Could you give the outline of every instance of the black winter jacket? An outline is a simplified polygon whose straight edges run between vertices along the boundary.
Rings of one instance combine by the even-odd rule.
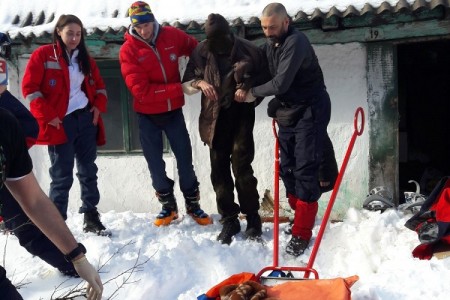
[[[319,92],[325,89],[323,74],[316,55],[312,46],[306,36],[301,32],[290,26],[286,35],[278,45],[276,45],[266,43],[263,48],[266,53],[269,67],[273,79],[263,84],[253,88],[252,92],[255,97],[262,97],[275,95],[279,100],[288,104],[310,104],[311,99]]]

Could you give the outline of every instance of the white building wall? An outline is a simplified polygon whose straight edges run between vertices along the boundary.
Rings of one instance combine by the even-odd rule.
[[[328,131],[334,146],[337,160],[340,167],[354,129],[354,115],[356,108],[360,106],[367,112],[366,55],[366,48],[358,43],[314,46],[323,70],[325,80],[332,102],[332,116]],[[157,213],[161,207],[154,195],[147,166],[143,156],[122,156],[112,157],[99,156],[97,160],[100,196],[99,211],[127,211]],[[332,218],[341,218],[349,206],[360,207],[368,192],[368,136],[367,131],[357,139],[333,209]],[[214,191],[210,182],[209,148],[203,145],[198,134],[198,118],[200,110],[200,96],[198,94],[187,98],[184,112],[188,129],[192,141],[194,165],[200,184],[202,206],[208,213],[217,213]],[[267,188],[273,192],[274,170],[274,139],[270,119],[265,115],[269,98],[263,101],[256,109],[256,122],[254,132],[256,154],[253,166],[258,182],[258,188],[261,198]],[[48,173],[49,161],[46,146],[34,146],[30,151],[34,165],[34,171],[43,189],[47,192],[50,182]],[[22,100],[19,81],[22,76],[28,57],[23,57],[19,62],[19,67],[10,66],[10,91]],[[76,211],[80,205],[79,194],[79,184],[75,176],[74,184],[70,194],[69,208]],[[177,181],[176,163],[171,155],[166,155],[167,175]],[[320,211],[323,212],[332,192],[322,195],[320,202]],[[181,211],[184,211],[183,199],[176,183],[175,192]],[[280,181],[280,201],[285,202],[283,185]]]

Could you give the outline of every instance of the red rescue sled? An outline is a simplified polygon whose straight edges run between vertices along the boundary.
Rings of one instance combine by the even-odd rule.
[[[197,298],[203,300],[220,299],[220,294],[228,288],[237,289],[241,286],[244,287],[264,288],[266,292],[267,298],[257,298],[260,299],[278,299],[283,300],[306,299],[320,299],[347,300],[351,299],[350,287],[359,279],[357,275],[346,278],[319,279],[319,274],[313,267],[314,262],[332,209],[355,142],[357,137],[363,133],[364,127],[364,110],[360,107],[355,111],[354,122],[354,131],[336,181],[315,241],[313,247],[308,263],[306,267],[290,266],[279,266],[279,149],[279,145],[275,119],[272,123],[273,131],[276,138],[275,145],[275,167],[274,190],[274,236],[273,265],[265,267],[256,274],[245,272],[233,275],[212,288],[205,294]],[[303,277],[294,277],[293,272],[303,274]],[[312,273],[314,277],[311,281],[309,277]],[[251,285],[256,282],[258,286]],[[360,118],[360,126],[357,125]]]

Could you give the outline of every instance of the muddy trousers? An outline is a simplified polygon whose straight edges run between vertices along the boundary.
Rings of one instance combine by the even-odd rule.
[[[216,194],[216,199],[218,210],[223,219],[236,216],[241,212],[245,214],[256,213],[259,209],[259,195],[257,189],[257,182],[251,164],[254,158],[255,148],[254,150],[253,130],[255,118],[254,106],[247,104],[243,105],[233,105],[228,109],[220,111],[219,116],[217,120],[213,142],[213,146],[210,150],[211,174],[211,179],[214,190]],[[236,188],[239,204],[235,203],[234,198],[234,188]],[[233,172],[234,178],[234,183],[231,172]]]

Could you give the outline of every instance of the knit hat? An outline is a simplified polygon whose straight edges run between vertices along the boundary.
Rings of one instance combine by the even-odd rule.
[[[129,16],[131,21],[131,25],[133,26],[145,23],[154,22],[155,20],[154,16],[149,5],[145,2],[141,1],[137,1],[132,4],[128,11]]]
[[[208,17],[207,21],[205,23],[205,33],[208,39],[214,36],[222,35],[230,33],[230,28],[228,23],[224,17],[222,15],[218,14],[210,14]]]

